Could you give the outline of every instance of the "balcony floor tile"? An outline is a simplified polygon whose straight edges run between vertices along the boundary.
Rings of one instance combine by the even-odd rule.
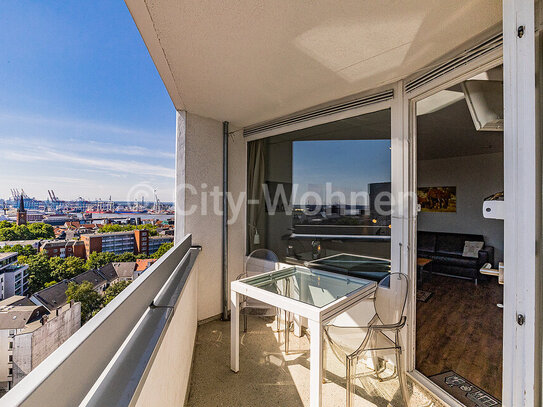
[[[249,319],[248,333],[241,333],[240,344],[240,372],[234,373],[229,369],[230,347],[230,323],[217,320],[203,324],[198,328],[191,381],[187,406],[191,407],[214,406],[309,406],[309,342],[307,337],[298,338],[291,333],[290,351],[287,356],[284,352],[283,335],[278,336],[274,331],[276,324],[270,320],[254,317]],[[383,383],[367,376],[357,381],[357,395],[354,406],[373,407],[401,406],[397,378]],[[323,406],[345,406],[345,392],[344,367],[331,352],[327,352],[327,380],[323,387]],[[420,407],[429,406],[441,407],[442,404],[433,399],[420,388],[409,382],[411,396],[410,406]]]

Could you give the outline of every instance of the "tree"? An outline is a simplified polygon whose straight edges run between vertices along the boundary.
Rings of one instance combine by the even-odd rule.
[[[65,279],[69,279],[74,277],[88,270],[87,269],[84,259],[72,256],[66,258],[55,257],[51,257],[49,260],[51,268],[51,277],[58,281]]]
[[[65,259],[65,278],[72,278],[88,270],[88,269],[84,260],[78,257],[70,256]]]
[[[1,222],[0,220],[0,228],[10,228],[14,226],[15,224],[16,223],[5,220],[2,220]]]
[[[23,246],[19,244],[15,244],[17,245],[11,246],[7,245],[1,248],[0,247],[0,252],[17,252],[18,254],[19,255],[28,256],[36,254],[36,250],[30,245],[27,245]]]
[[[136,256],[131,252],[126,252],[116,256],[116,261],[119,262],[135,262],[136,260]]]
[[[18,237],[13,227],[6,227],[0,229],[0,241],[9,241],[16,240],[19,238]]]
[[[50,257],[49,260],[51,271],[51,277],[55,280],[59,281],[63,280],[66,273],[65,270],[66,268],[65,263],[65,259],[60,257]]]
[[[19,240],[41,239],[54,238],[54,229],[51,225],[43,223],[33,223],[28,226],[26,225],[16,225],[10,222],[6,223],[1,223],[0,228],[0,241]]]
[[[31,293],[38,291],[44,288],[45,284],[53,280],[51,276],[51,265],[49,259],[42,253],[34,255],[26,256],[18,256],[18,264],[26,264],[29,266],[28,270],[29,278],[28,276],[29,288]]]
[[[108,304],[110,302],[121,292],[130,284],[130,281],[120,281],[118,282],[113,284],[108,287],[105,291],[103,299],[103,304],[104,306]]]
[[[92,317],[94,313],[100,309],[101,305],[101,297],[99,293],[94,290],[92,283],[85,281],[80,284],[70,282],[65,293],[68,301],[81,302],[81,313],[82,321],[85,322]]]
[[[114,253],[108,252],[94,252],[90,254],[90,255],[87,261],[87,268],[90,270],[99,269],[109,263],[115,262],[117,257]]]
[[[17,236],[17,240],[29,240],[34,238],[32,233],[26,225],[17,225],[12,228]]]
[[[58,282],[54,280],[52,281],[51,281],[45,284],[44,288],[47,288],[58,283]]]
[[[169,250],[173,247],[173,243],[163,243],[159,248],[157,251],[152,254],[152,258],[154,258],[158,259],[163,255]]]
[[[43,223],[31,223],[28,227],[33,239],[41,239],[54,238],[54,229],[52,225]]]

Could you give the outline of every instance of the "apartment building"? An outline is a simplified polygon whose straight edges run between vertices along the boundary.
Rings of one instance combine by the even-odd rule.
[[[148,254],[151,252],[149,247],[150,239],[149,231],[145,230],[134,230],[134,249],[135,253],[141,253]]]
[[[162,236],[151,236],[149,239],[149,246],[148,253],[151,254],[157,251],[160,246],[165,243],[173,243],[175,237],[171,236],[164,235]]]
[[[4,253],[0,253],[0,288],[1,300],[15,295],[23,295],[26,293],[28,286],[28,275],[27,273],[28,265],[21,265],[17,264],[17,260],[18,252],[6,252]]]
[[[28,298],[21,296],[12,296],[0,302],[0,392],[9,390],[23,378],[74,333],[81,327],[80,303],[69,304],[53,313],[49,313],[45,307],[33,304]]]
[[[112,252],[118,254],[129,252],[137,254],[142,253],[148,254],[148,242],[149,232],[146,230],[136,230],[132,231],[105,233],[87,234],[80,237],[85,246],[85,251],[87,258],[93,252]]]
[[[49,257],[59,257],[64,258],[72,256],[78,257],[84,259],[86,258],[85,245],[83,241],[77,240],[57,240],[53,241],[48,241],[42,244],[40,251]]]

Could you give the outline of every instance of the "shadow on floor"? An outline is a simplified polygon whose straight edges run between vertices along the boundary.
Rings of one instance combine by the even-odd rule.
[[[208,322],[198,328],[192,371],[191,383],[187,405],[191,407],[216,406],[309,406],[309,343],[307,337],[298,338],[291,334],[291,352],[287,355],[283,352],[282,341],[274,331],[275,325],[271,319],[267,321],[261,318],[250,317],[247,333],[241,333],[240,344],[240,371],[234,374],[230,369],[230,324],[219,320]],[[397,380],[380,382],[368,377],[358,381],[357,395],[354,406],[375,407],[402,406]],[[326,380],[323,386],[323,406],[345,406],[345,368],[330,351],[328,352]],[[442,406],[431,399],[417,387],[413,389],[410,383],[412,393],[410,405],[419,407],[430,406]]]

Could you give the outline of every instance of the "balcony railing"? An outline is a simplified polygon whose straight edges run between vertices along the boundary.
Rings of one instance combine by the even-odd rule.
[[[165,379],[163,368],[154,367],[156,360],[161,361],[158,365],[173,364],[178,374],[181,370],[185,379],[185,387],[177,385],[179,394],[166,395],[184,399],[189,374],[197,323],[196,316],[196,274],[191,272],[200,248],[191,247],[191,236],[187,235],[95,316],[82,327],[0,400],[0,406],[33,406],[37,405],[74,406],[80,405],[95,406],[113,406],[146,405],[147,398],[156,396],[156,388],[153,384]],[[179,343],[178,330],[183,332],[188,346]],[[171,358],[177,351],[179,357]],[[179,385],[179,375],[175,378]]]

